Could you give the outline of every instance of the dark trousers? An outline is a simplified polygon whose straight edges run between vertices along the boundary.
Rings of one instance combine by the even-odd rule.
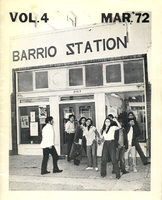
[[[120,176],[120,172],[117,159],[116,158],[116,143],[113,139],[112,141],[105,141],[103,147],[101,161],[101,176],[104,176],[102,177],[106,176],[107,172],[106,170],[107,166],[108,159],[109,160],[111,160],[113,165],[114,172],[116,175],[116,177],[119,177]]]
[[[74,165],[79,165],[80,164],[80,160],[79,160],[75,158],[74,161]]]
[[[53,170],[57,170],[58,168],[57,162],[59,157],[58,156],[57,152],[54,146],[53,145],[51,149],[49,148],[43,148],[43,158],[41,168],[41,173],[45,173],[47,171],[47,167],[49,156],[49,154],[51,154],[53,159]]]
[[[85,136],[83,136],[82,141],[83,148],[86,154],[87,154],[87,151],[86,140]]]
[[[136,140],[135,145],[136,150],[138,153],[144,165],[145,164],[147,163],[147,158],[144,154],[141,147],[140,146],[139,142]]]
[[[69,133],[71,134],[67,133],[67,159],[69,162],[70,158],[70,154],[73,142],[74,142],[74,133]]]
[[[119,161],[119,165],[122,172],[126,171],[125,170],[125,159],[124,161],[125,148],[121,146],[117,148],[118,153],[117,154],[117,160]]]

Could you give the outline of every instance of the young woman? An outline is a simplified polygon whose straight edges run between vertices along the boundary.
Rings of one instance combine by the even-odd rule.
[[[82,158],[82,154],[83,140],[83,129],[85,126],[86,119],[85,117],[81,117],[79,121],[79,123],[76,127],[75,135],[74,137],[74,141],[70,155],[70,157],[74,159],[74,165],[79,165]]]
[[[93,122],[89,117],[86,121],[86,127],[84,129],[84,134],[86,138],[87,152],[88,164],[88,168],[87,166],[86,170],[93,169],[93,168],[97,171],[98,171],[97,162],[97,136],[100,140],[100,136],[96,128],[97,127],[92,126]]]
[[[111,160],[113,165],[114,173],[116,174],[116,178],[120,179],[120,172],[117,159],[116,158],[116,151],[117,143],[114,137],[115,137],[115,131],[121,128],[121,126],[119,122],[118,122],[116,118],[113,118],[113,120],[106,118],[103,125],[102,130],[101,128],[102,141],[104,141],[102,152],[101,163],[101,176],[103,177],[107,176],[106,175],[107,162]]]

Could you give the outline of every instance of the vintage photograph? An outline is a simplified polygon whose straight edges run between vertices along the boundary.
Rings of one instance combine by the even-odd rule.
[[[154,2],[145,0],[141,2],[121,0],[108,1],[102,0],[98,1],[48,0],[46,2],[34,1],[7,0],[5,4],[3,0],[0,4],[1,27],[0,43],[1,52],[0,61],[0,87],[1,123],[0,130],[1,136],[0,163],[0,198],[5,200],[34,199],[42,200],[46,198],[67,199],[113,199],[133,200],[142,198],[161,200],[162,177],[161,146],[162,137],[160,133],[161,117],[161,58],[162,42],[160,22],[162,10],[160,1]]]
[[[64,20],[65,27],[59,28],[52,26],[52,30],[24,35],[11,38],[11,58],[13,91],[11,108],[12,112],[12,146],[10,150],[9,189],[13,191],[26,190],[78,191],[151,191],[151,185],[151,84],[149,76],[151,51],[151,25],[152,13],[147,11],[137,12],[132,11],[120,13],[99,13],[101,19],[100,23],[79,24],[80,15],[73,11],[66,13],[57,10],[54,15]],[[28,125],[22,123],[22,115],[29,120]],[[37,20],[32,27],[39,30],[39,24]],[[43,20],[48,20],[48,14],[44,13]],[[18,16],[22,21],[26,15],[22,14]],[[17,14],[11,13],[12,18]]]

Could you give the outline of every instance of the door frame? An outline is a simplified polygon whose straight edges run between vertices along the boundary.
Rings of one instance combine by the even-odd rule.
[[[63,113],[63,108],[68,107],[66,106],[71,107],[75,108],[74,109],[74,114],[77,118],[77,114],[79,117],[79,109],[77,109],[77,107],[80,108],[79,107],[83,105],[83,106],[87,105],[88,106],[92,106],[92,116],[93,124],[95,127],[96,123],[95,108],[95,104],[94,100],[93,102],[82,102],[66,103],[67,102],[59,104],[59,111],[60,115],[59,113],[60,122],[59,126],[60,132],[60,151],[62,155],[66,154],[64,153],[66,148],[67,148],[67,144],[63,142],[65,142],[66,141],[64,133],[64,127],[63,116],[64,118]]]

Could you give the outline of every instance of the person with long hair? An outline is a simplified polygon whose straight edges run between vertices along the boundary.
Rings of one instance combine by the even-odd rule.
[[[145,156],[143,151],[138,141],[138,139],[136,139],[135,144],[136,151],[137,151],[144,165],[150,164],[150,160],[149,162],[146,156]],[[141,132],[137,121],[135,116],[133,112],[129,112],[128,115],[128,119],[130,122],[130,119],[133,119],[135,124],[134,125],[135,129],[136,127],[136,132],[138,133],[138,137],[141,133]],[[127,128],[128,130],[128,127]]]
[[[139,133],[137,128],[136,128],[134,119],[129,119],[128,122],[127,138],[128,140],[128,149],[125,153],[125,164],[126,170],[130,171],[130,168],[129,163],[130,165],[129,159],[129,155],[131,155],[132,161],[132,167],[134,172],[137,172],[136,159],[136,151],[135,147],[137,139]]]
[[[71,150],[70,157],[71,158],[75,159],[74,160],[74,165],[79,165],[82,158],[82,154],[83,140],[83,129],[85,126],[86,119],[85,117],[81,117],[78,124],[77,124],[74,137],[74,142]]]
[[[98,171],[97,162],[97,138],[101,139],[100,138],[100,136],[96,128],[96,127],[93,126],[93,122],[92,119],[88,118],[86,121],[86,127],[84,129],[84,134],[86,138],[87,146],[87,151],[88,165],[86,169],[86,170],[93,169],[93,168],[97,171]]]
[[[114,173],[116,174],[116,178],[120,179],[120,172],[118,164],[118,161],[116,157],[116,148],[118,145],[117,141],[115,139],[115,131],[121,128],[121,126],[117,119],[115,118],[114,117],[112,121],[110,118],[106,118],[104,121],[103,128],[102,126],[101,133],[102,141],[104,142],[102,151],[101,164],[101,176],[104,177],[105,177],[107,173],[106,170],[107,166],[107,162],[111,160],[112,161]]]

